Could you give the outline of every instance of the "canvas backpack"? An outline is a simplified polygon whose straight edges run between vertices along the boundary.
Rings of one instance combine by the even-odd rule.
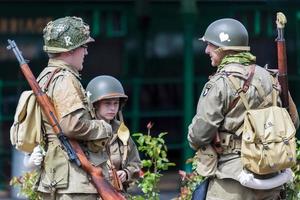
[[[230,74],[228,77],[233,86],[239,94],[240,98],[246,109],[242,131],[241,158],[244,168],[254,173],[262,175],[276,172],[293,166],[296,162],[296,137],[295,139],[296,130],[289,114],[285,108],[277,106],[278,92],[274,87],[271,94],[273,105],[265,108],[250,108],[245,94],[243,90],[240,86],[237,78]],[[275,78],[272,77],[274,86],[275,83]],[[261,87],[260,85],[255,87]]]
[[[42,123],[41,108],[37,103],[36,98],[32,90],[30,91],[25,91],[21,94],[14,117],[14,122],[10,129],[10,136],[11,144],[17,149],[29,153],[33,152],[33,148],[43,140],[43,137],[41,127]]]
[[[14,122],[10,129],[10,136],[11,144],[17,149],[31,154],[35,146],[41,143],[44,139],[43,130],[42,115],[42,111],[36,99],[35,95],[32,90],[28,91],[23,91],[19,99],[14,117]],[[45,76],[49,75],[43,87],[43,92],[47,91],[50,84],[53,79],[55,74],[59,76],[58,72],[62,69],[57,67],[56,69],[48,73],[41,77],[37,80],[38,82]]]

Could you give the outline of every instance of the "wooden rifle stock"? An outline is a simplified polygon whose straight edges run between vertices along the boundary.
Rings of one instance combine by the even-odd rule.
[[[28,65],[24,59],[15,42],[11,40],[8,40],[9,46],[6,48],[13,51],[19,62],[22,71],[24,75],[35,95],[38,103],[42,109],[53,129],[65,150],[67,151],[70,161],[75,163],[80,166],[91,176],[93,183],[97,190],[97,191],[103,200],[125,200],[125,197],[115,190],[112,186],[104,177],[101,169],[92,165],[87,158],[80,146],[78,142],[74,140],[69,140],[63,133],[56,116],[54,107],[48,96],[42,90],[37,82]]]
[[[103,177],[102,170],[99,168],[94,166],[89,162],[81,148],[79,144],[74,140],[70,141],[81,163],[81,167],[90,175],[95,186],[98,192],[103,200],[125,200],[125,197],[115,190],[113,186]]]
[[[117,191],[122,191],[123,189],[123,185],[119,177],[115,168],[115,167],[112,166],[111,168],[112,174],[112,184]]]
[[[112,161],[111,156],[109,144],[109,141],[106,146],[106,150],[108,154],[109,160],[109,167],[111,171],[111,174],[112,184],[117,191],[122,191],[123,189],[123,185],[118,175],[115,167]]]
[[[289,104],[288,85],[287,69],[287,65],[286,48],[284,36],[284,31],[285,23],[287,22],[286,18],[284,14],[278,11],[277,16],[277,21],[276,19],[277,29],[278,35],[276,39],[277,45],[278,65],[278,77],[279,83],[281,87],[281,93],[282,107],[287,108],[288,110]]]

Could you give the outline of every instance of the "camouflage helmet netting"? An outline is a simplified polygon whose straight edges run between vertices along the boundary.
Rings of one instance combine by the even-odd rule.
[[[60,18],[56,20],[49,22],[43,31],[44,43],[44,51],[51,53],[55,53],[66,52],[74,49],[84,44],[95,41],[90,37],[90,33],[89,26],[85,23],[84,23],[82,19],[78,17],[63,17],[65,18]]]

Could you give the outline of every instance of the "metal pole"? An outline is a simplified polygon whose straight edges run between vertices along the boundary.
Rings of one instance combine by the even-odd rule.
[[[140,101],[139,103],[140,97],[140,87],[141,82],[139,78],[134,78],[131,83],[132,83],[132,88],[133,90],[132,95],[133,93],[132,100],[132,119],[131,128],[133,132],[135,132],[139,131],[140,113]]]
[[[3,139],[4,139],[3,134],[2,125],[4,118],[2,109],[3,101],[3,82],[4,81],[0,80],[0,170],[1,174],[0,179],[0,191],[4,189],[4,178],[3,173],[4,171],[3,166],[4,160],[4,156]]]
[[[188,158],[192,157],[193,153],[191,149],[188,144],[187,137],[188,130],[188,126],[191,122],[193,116],[194,110],[193,101],[194,103],[194,96],[193,92],[194,86],[194,61],[193,40],[193,36],[195,23],[196,9],[196,0],[191,0],[187,1],[183,0],[181,2],[182,10],[184,34],[184,70],[183,74],[184,86],[184,99],[183,104],[184,102],[183,109],[184,107],[183,126],[184,130],[183,131],[183,145],[183,154],[182,163],[185,171],[191,171],[191,166],[183,165]]]
[[[132,88],[133,88],[132,111],[132,130],[134,131],[138,131],[140,123],[140,117],[141,119],[140,112],[140,98],[142,82],[142,78],[146,64],[145,65],[146,60],[145,56],[146,48],[146,43],[150,17],[149,16],[149,9],[150,5],[149,0],[137,0],[135,1],[136,15],[136,22],[138,34],[137,33],[138,42],[137,63],[138,63],[137,70],[133,79],[133,83]]]

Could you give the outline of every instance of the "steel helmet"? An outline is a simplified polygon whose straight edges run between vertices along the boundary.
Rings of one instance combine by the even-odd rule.
[[[223,18],[225,19],[221,19],[217,20],[210,24],[206,30],[204,35],[200,40],[211,43],[216,46],[220,47],[223,50],[248,51],[250,51],[250,47],[248,45],[249,40],[248,37],[248,33],[246,29],[243,24],[238,21],[234,19],[228,18]]]
[[[102,75],[96,77],[89,82],[86,89],[87,93],[88,96],[92,104],[100,100],[105,99],[116,98],[120,98],[120,100],[122,100],[121,104],[124,104],[128,97],[125,93],[122,85],[119,80],[111,76],[106,75]]]
[[[84,44],[91,42],[94,42],[94,39],[90,37],[90,33],[89,26],[85,23],[84,23],[82,19],[78,17],[71,17],[67,16],[67,17],[57,19],[49,22],[43,31],[44,43],[44,51],[48,53],[57,53],[66,52],[77,48]]]

